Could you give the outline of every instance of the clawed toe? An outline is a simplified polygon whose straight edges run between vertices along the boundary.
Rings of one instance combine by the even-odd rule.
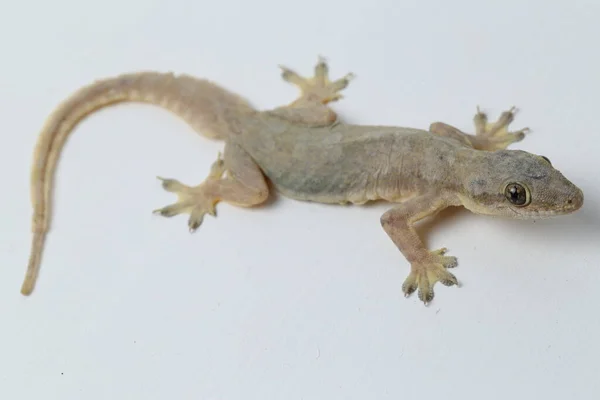
[[[298,74],[294,71],[282,65],[278,65],[282,71],[281,76],[283,80],[299,87],[302,91],[307,85],[307,80]]]
[[[437,258],[440,264],[442,264],[444,268],[454,268],[458,265],[458,261],[456,257],[452,256],[445,256],[443,255],[447,252],[447,248],[440,248],[442,249],[435,250],[431,252],[433,255],[437,256]]]
[[[190,214],[188,221],[188,225],[190,233],[195,232],[201,225],[203,221],[206,214],[213,216],[217,215],[216,214],[216,210],[214,205],[206,209],[200,206],[193,208]]]
[[[153,213],[165,217],[169,217],[169,218],[180,214],[186,211],[187,206],[181,203],[175,203],[158,209],[153,210]]]
[[[178,181],[173,179],[164,178],[160,176],[156,178],[161,181],[161,186],[162,184],[163,189],[169,192],[179,192],[189,188],[185,185],[184,185]]]
[[[318,61],[314,69],[314,80],[316,85],[324,86],[327,82],[329,75],[329,68],[327,62],[325,58],[320,55]]]

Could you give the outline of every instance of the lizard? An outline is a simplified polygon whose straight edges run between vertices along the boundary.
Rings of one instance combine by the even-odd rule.
[[[294,200],[331,204],[347,204],[359,206],[372,201],[385,201],[392,205],[380,218],[381,227],[410,265],[410,270],[401,288],[407,298],[417,290],[418,298],[426,305],[433,301],[435,284],[458,285],[458,279],[448,270],[458,265],[456,257],[446,255],[446,247],[430,251],[414,228],[418,222],[448,207],[463,207],[476,214],[521,219],[542,218],[573,213],[583,206],[583,191],[556,169],[547,157],[520,150],[508,150],[508,146],[523,139],[530,129],[508,130],[516,112],[515,106],[502,113],[493,123],[479,107],[473,119],[474,133],[466,133],[447,123],[435,122],[426,129],[390,126],[348,124],[329,106],[340,99],[354,76],[351,72],[335,80],[330,79],[328,60],[319,56],[311,77],[306,77],[285,66],[280,65],[282,79],[300,89],[299,97],[288,104],[259,111],[243,97],[212,81],[191,75],[148,70],[120,74],[94,81],[73,92],[48,116],[36,142],[31,173],[32,227],[32,244],[21,294],[31,295],[38,277],[44,243],[50,227],[53,183],[58,160],[68,136],[85,117],[99,109],[122,102],[146,103],[165,108],[184,120],[197,132],[207,138],[224,141],[224,148],[212,165],[208,176],[198,185],[190,186],[171,178],[157,177],[165,190],[178,196],[176,201],[153,212],[165,217],[188,214],[188,229],[194,233],[207,215],[215,216],[216,205],[221,201],[239,207],[255,207],[264,203],[274,191]]]

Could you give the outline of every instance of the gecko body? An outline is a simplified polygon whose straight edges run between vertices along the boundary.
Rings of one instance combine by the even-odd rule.
[[[31,293],[37,279],[45,237],[50,227],[52,183],[59,155],[69,134],[80,120],[95,110],[113,104],[126,101],[146,102],[167,108],[184,119],[200,134],[226,142],[223,153],[213,164],[207,178],[199,185],[189,186],[171,178],[159,178],[164,189],[177,195],[178,201],[154,211],[166,217],[189,213],[188,226],[192,233],[200,226],[206,214],[215,215],[215,204],[222,201],[245,208],[264,203],[269,196],[268,180],[282,195],[302,201],[362,204],[375,200],[385,200],[396,205],[381,216],[380,223],[385,231],[410,264],[410,273],[401,287],[406,296],[418,290],[418,297],[427,304],[433,299],[436,281],[448,286],[457,284],[457,279],[448,269],[457,266],[457,258],[445,255],[446,249],[428,250],[414,230],[415,223],[449,206],[462,206],[478,214],[524,219],[546,217],[571,213],[583,206],[583,192],[554,168],[548,158],[523,151],[505,149],[512,143],[522,140],[527,129],[512,132],[507,129],[514,117],[514,109],[504,112],[496,122],[489,123],[486,115],[478,109],[474,118],[475,134],[468,134],[441,122],[432,123],[428,130],[403,127],[344,124],[327,104],[341,99],[340,92],[348,86],[351,75],[330,82],[326,61],[319,59],[312,78],[305,78],[282,66],[282,78],[301,88],[301,95],[291,104],[264,111],[257,110],[241,97],[207,80],[169,73],[147,72],[132,73],[97,81],[79,90],[62,103],[49,118],[39,137],[32,170],[33,240],[29,263],[21,291],[25,296]]]

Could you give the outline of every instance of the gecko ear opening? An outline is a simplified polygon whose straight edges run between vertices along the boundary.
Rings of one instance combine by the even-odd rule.
[[[519,183],[513,182],[508,184],[505,188],[505,196],[509,201],[512,204],[519,207],[523,207],[528,205],[531,201],[531,197],[529,189],[524,185]]]

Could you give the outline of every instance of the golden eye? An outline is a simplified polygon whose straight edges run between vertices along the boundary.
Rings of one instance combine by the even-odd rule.
[[[525,206],[529,204],[531,200],[530,195],[527,189],[522,185],[518,183],[509,183],[505,189],[505,195],[508,200],[514,205],[519,206]]]
[[[551,161],[546,157],[544,156],[540,156],[551,165],[552,165]]]

